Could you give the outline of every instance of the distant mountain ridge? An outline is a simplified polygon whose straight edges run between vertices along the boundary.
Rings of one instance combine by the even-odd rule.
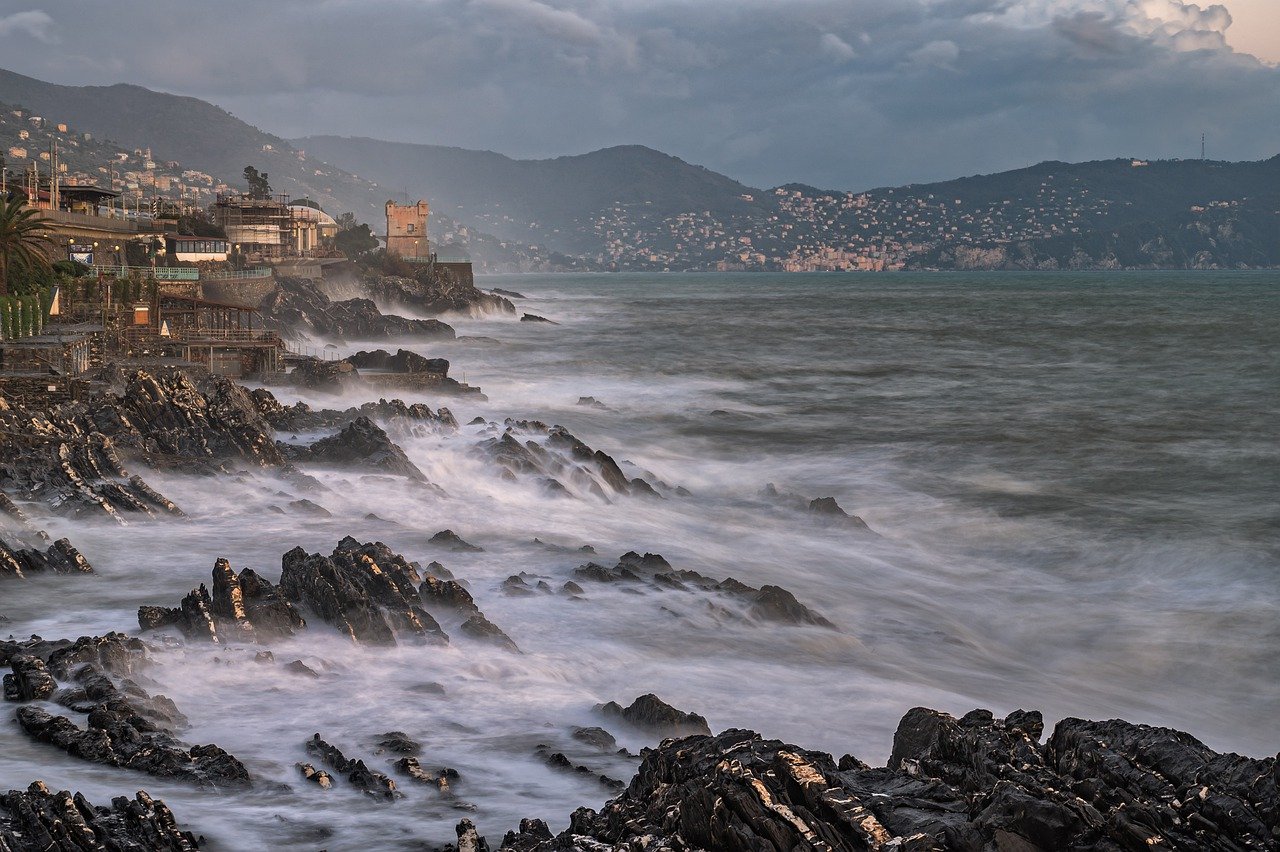
[[[57,121],[109,137],[126,148],[151,148],[157,160],[176,160],[237,185],[245,164],[269,173],[275,191],[310,197],[334,213],[350,210],[379,229],[385,200],[406,195],[431,201],[435,239],[454,240],[510,269],[589,267],[608,270],[782,269],[787,271],[924,268],[986,269],[1280,267],[1280,157],[1252,163],[1120,159],[1076,164],[1048,162],[1006,172],[934,183],[856,192],[790,184],[763,191],[651,148],[632,144],[551,159],[519,160],[488,151],[331,136],[286,140],[248,124],[209,102],[128,85],[63,87],[0,69],[0,102],[21,104]]]
[[[581,216],[619,204],[648,206],[650,215],[669,216],[696,209],[730,214],[764,209],[757,200],[760,192],[723,175],[644,146],[626,145],[551,159],[518,160],[494,152],[336,136],[313,136],[292,140],[293,145],[327,162],[351,164],[362,174],[386,186],[406,188],[410,196],[430,198],[433,207],[456,218],[482,221],[487,229],[504,236],[537,242],[538,233],[565,250],[591,251],[595,242],[572,230]]]

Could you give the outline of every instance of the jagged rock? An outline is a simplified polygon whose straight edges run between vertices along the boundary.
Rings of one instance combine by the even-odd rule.
[[[199,848],[196,838],[189,832],[180,829],[173,814],[165,804],[141,791],[132,799],[123,796],[113,799],[111,807],[95,807],[82,794],[65,791],[54,793],[44,783],[36,781],[24,791],[12,790],[0,797],[0,849],[4,852],[89,852],[96,849],[105,852],[193,852]]]
[[[580,775],[592,777],[602,785],[612,790],[621,789],[626,786],[622,781],[610,777],[583,765],[575,765],[567,756],[560,752],[552,752],[548,746],[540,745],[535,748],[536,753],[543,757],[547,765],[554,769],[572,772]]]
[[[54,745],[73,756],[95,763],[141,771],[153,775],[220,789],[236,789],[250,787],[249,773],[238,760],[215,745],[199,745],[186,749],[170,744],[170,738],[158,732],[139,729],[137,719],[105,708],[91,714],[88,729],[81,728],[66,717],[52,715],[36,706],[21,706],[17,712],[18,725],[33,739]]]
[[[436,533],[430,540],[431,544],[457,552],[483,552],[484,548],[468,543],[451,530],[446,529]]]
[[[284,666],[285,670],[291,674],[307,677],[313,679],[320,679],[321,676],[313,669],[308,666],[300,660],[294,660]]]
[[[401,773],[417,782],[434,786],[443,793],[451,793],[452,786],[459,778],[459,773],[451,768],[443,767],[433,771],[426,771],[416,756],[408,756],[396,760],[393,765]]]
[[[460,629],[465,634],[475,639],[497,645],[509,651],[520,654],[520,650],[514,641],[502,630],[490,621],[481,613],[477,612],[463,622]]]
[[[647,752],[629,788],[597,813],[584,807],[573,813],[568,830],[550,839],[539,829],[508,834],[503,847],[528,852],[574,849],[721,850],[732,852],[803,849],[985,852],[1187,850],[1275,849],[1280,846],[1280,800],[1276,759],[1257,760],[1215,753],[1185,733],[1119,721],[1062,720],[1044,746],[1037,740],[1043,726],[1038,713],[1018,711],[999,721],[989,711],[975,710],[960,719],[918,707],[902,718],[888,768],[872,768],[848,755],[839,760],[741,730],[669,741]]]
[[[307,553],[301,548],[295,548],[283,556],[279,590],[292,604],[305,606],[326,622],[356,641],[377,644],[395,644],[397,637],[446,643],[447,636],[432,616],[425,611],[417,587],[423,580],[416,565],[407,561],[380,542],[361,544],[349,536],[340,541],[330,557]]]
[[[808,510],[811,514],[822,517],[840,519],[849,526],[858,529],[870,531],[868,525],[859,517],[848,513],[842,509],[833,497],[813,499],[809,504]]]
[[[490,293],[508,298],[522,299],[526,299],[528,297],[516,292],[499,288],[490,288]]]
[[[699,715],[678,710],[652,694],[645,694],[635,699],[630,706],[624,708],[612,701],[596,706],[595,710],[608,718],[616,718],[638,728],[665,736],[681,737],[699,734],[710,735],[707,719]]]
[[[280,590],[251,569],[244,569],[237,575],[226,559],[217,559],[212,574],[213,594],[203,584],[184,597],[178,608],[143,606],[138,609],[139,628],[146,631],[175,625],[186,637],[221,643],[240,641],[256,642],[284,638],[305,627],[305,621]]]
[[[832,623],[798,602],[791,592],[776,586],[764,585],[754,594],[749,612],[753,616],[763,620],[789,624],[807,624],[831,628],[835,628]]]
[[[352,785],[372,798],[383,801],[392,801],[402,796],[398,792],[394,781],[382,773],[369,769],[362,759],[349,759],[336,747],[325,741],[317,733],[304,745],[309,754],[322,761],[344,777]]]
[[[378,742],[379,750],[408,755],[417,755],[421,753],[421,743],[409,737],[406,733],[399,731],[390,731],[382,735]]]
[[[606,730],[597,726],[590,727],[574,727],[571,734],[573,738],[603,752],[615,752],[618,747],[616,739]]]
[[[303,498],[288,503],[288,507],[292,510],[297,513],[314,517],[326,518],[332,517],[332,513],[322,506],[307,498]]]
[[[44,661],[36,656],[25,654],[16,654],[9,661],[12,670],[12,674],[6,674],[3,679],[4,698],[9,701],[22,702],[45,699],[52,695],[57,687],[56,681],[49,672]]]
[[[449,368],[448,360],[440,358],[428,358],[410,350],[399,349],[393,354],[385,350],[379,349],[370,351],[359,351],[349,356],[345,360],[358,369],[378,370],[399,373],[429,373],[447,376]]]
[[[261,304],[264,320],[269,328],[277,329],[283,336],[291,338],[306,336],[359,340],[392,339],[445,340],[455,338],[454,330],[445,323],[432,319],[410,319],[393,315],[384,315],[371,298],[355,298],[338,301],[331,300],[316,282],[305,279],[280,277],[275,291],[267,296]]]
[[[288,375],[288,382],[295,388],[332,393],[341,393],[361,386],[360,376],[357,368],[347,360],[330,361],[311,359],[298,362]]]
[[[520,322],[529,322],[544,323],[557,325],[560,324],[544,317],[535,314],[523,313],[520,318]]]
[[[502,292],[496,290],[486,293],[476,288],[472,277],[458,274],[444,265],[420,270],[413,279],[396,276],[383,276],[363,281],[363,290],[380,303],[394,307],[405,307],[420,315],[434,315],[458,313],[474,316],[493,314],[515,314],[515,308]]]
[[[319,440],[304,448],[290,450],[292,457],[297,460],[343,467],[354,467],[405,476],[416,481],[426,482],[426,477],[419,468],[410,461],[402,449],[390,440],[386,432],[366,416],[361,415],[336,434]]]
[[[592,396],[583,396],[578,399],[576,405],[606,411],[612,411],[609,407],[594,397]]]
[[[421,403],[407,404],[399,399],[371,401],[344,410],[326,409],[313,409],[303,401],[287,406],[282,406],[270,391],[262,388],[251,391],[251,396],[259,412],[269,425],[277,431],[286,432],[342,427],[363,416],[412,434],[424,434],[456,431],[458,427],[456,419],[447,407],[434,410]]]
[[[328,790],[332,788],[333,784],[332,776],[326,771],[317,769],[310,763],[305,763],[301,762],[296,765],[304,779],[316,784],[322,789]]]
[[[500,849],[512,852],[532,852],[542,845],[552,840],[553,836],[547,824],[542,819],[521,819],[518,832],[508,831],[504,837]]]

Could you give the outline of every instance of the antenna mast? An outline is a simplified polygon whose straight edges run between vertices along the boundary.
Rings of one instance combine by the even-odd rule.
[[[1206,158],[1206,135],[1202,132],[1201,160],[1204,161]]]

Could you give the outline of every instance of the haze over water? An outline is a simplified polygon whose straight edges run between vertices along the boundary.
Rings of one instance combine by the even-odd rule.
[[[350,470],[317,473],[332,492],[312,496],[335,516],[304,520],[270,510],[298,496],[268,476],[215,480],[140,472],[193,516],[192,522],[109,526],[46,522],[78,545],[101,576],[43,579],[4,587],[8,631],[52,637],[135,629],[138,604],[176,605],[221,556],[277,579],[281,554],[296,545],[327,554],[343,535],[382,540],[412,560],[438,559],[469,583],[480,607],[525,651],[523,657],[460,641],[444,648],[355,649],[316,621],[303,637],[275,652],[325,672],[320,682],[293,678],[251,663],[254,652],[194,647],[159,656],[154,681],[193,721],[186,740],[221,744],[260,777],[292,786],[277,793],[213,797],[134,774],[89,766],[25,739],[11,722],[0,728],[0,788],[23,787],[35,777],[100,798],[144,787],[170,804],[186,824],[229,845],[269,836],[280,848],[354,849],[451,838],[454,822],[468,815],[493,839],[529,815],[563,828],[574,806],[598,806],[610,795],[596,783],[550,771],[531,751],[540,742],[568,751],[567,724],[599,724],[591,705],[650,692],[708,717],[713,729],[746,727],[802,745],[883,763],[900,715],[916,704],[948,710],[1041,708],[1050,722],[1067,715],[1174,725],[1218,748],[1260,756],[1275,753],[1280,692],[1280,450],[1274,437],[1280,388],[1280,289],[1272,273],[516,276],[480,282],[529,294],[518,307],[562,324],[451,319],[466,340],[412,349],[451,360],[453,374],[483,388],[490,401],[448,400],[459,421],[529,417],[564,425],[589,444],[694,494],[684,499],[599,502],[550,498],[535,482],[509,482],[475,450],[482,426],[452,436],[391,434],[448,498]],[[840,630],[716,622],[699,596],[674,591],[640,596],[590,585],[585,600],[502,595],[501,580],[524,569],[558,586],[588,557],[609,565],[631,550],[661,552],[676,568],[786,587]],[[459,796],[479,808],[466,814],[411,786],[409,801],[374,809],[349,788],[320,793],[292,769],[313,731],[362,758],[379,734],[396,728],[425,741],[424,762],[460,769]],[[760,494],[766,484],[806,497],[833,496],[877,535],[823,525]],[[446,526],[487,550],[478,554],[438,553],[425,542]],[[578,753],[571,758],[627,780],[636,761]],[[569,546],[592,544],[600,556],[555,553],[532,543],[534,537]],[[365,401],[360,398],[307,397],[328,408]],[[596,396],[610,411],[576,406],[579,396]],[[646,740],[608,725],[634,751]],[[442,683],[446,698],[423,694],[425,682]]]

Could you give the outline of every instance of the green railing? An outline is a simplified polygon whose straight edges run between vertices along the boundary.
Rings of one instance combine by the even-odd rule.
[[[153,278],[160,281],[235,280],[265,279],[271,277],[273,270],[269,267],[257,267],[239,270],[203,271],[194,267],[160,267],[117,265],[95,265],[90,268],[93,273],[119,278],[127,278],[134,273],[143,278]]]
[[[41,334],[52,302],[51,290],[42,290],[34,294],[0,297],[0,339],[15,340]]]

